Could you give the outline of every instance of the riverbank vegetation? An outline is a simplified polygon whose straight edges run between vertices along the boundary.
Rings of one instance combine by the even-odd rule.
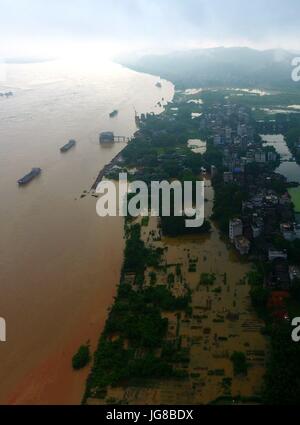
[[[179,298],[173,297],[166,287],[156,287],[138,291],[134,291],[131,286],[121,283],[116,299],[108,318],[105,328],[94,357],[94,364],[87,382],[87,387],[84,402],[90,397],[102,399],[106,397],[107,386],[126,385],[135,382],[158,378],[170,378],[181,379],[186,376],[183,372],[174,368],[172,357],[167,357],[167,347],[164,341],[168,325],[168,320],[162,317],[162,311],[185,311],[190,301],[190,296]],[[181,351],[180,346],[173,346],[172,351],[172,356],[179,356]],[[156,353],[158,348],[162,354]]]

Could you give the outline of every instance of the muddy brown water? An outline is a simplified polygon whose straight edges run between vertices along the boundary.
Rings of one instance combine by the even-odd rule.
[[[0,316],[5,318],[7,325],[7,342],[0,345],[0,403],[33,404],[77,404],[81,402],[88,370],[75,374],[71,368],[71,358],[77,348],[88,340],[95,347],[114,297],[119,278],[123,255],[123,220],[119,218],[100,219],[96,214],[96,199],[91,196],[81,198],[85,190],[89,190],[99,172],[125,145],[119,144],[105,148],[99,145],[98,138],[101,131],[113,130],[116,135],[132,136],[136,129],[134,108],[140,113],[161,111],[157,104],[163,97],[170,101],[175,93],[172,84],[163,81],[161,90],[156,87],[157,77],[134,72],[109,62],[81,64],[57,62],[39,64],[11,65],[7,67],[7,80],[1,83],[0,88],[13,90],[15,96],[0,100],[0,219],[1,225],[0,248]],[[22,189],[15,182],[33,167],[42,167],[42,175]],[[62,156],[59,150],[71,137],[78,141],[76,147]],[[109,113],[116,108],[120,111],[118,117],[110,120]]]

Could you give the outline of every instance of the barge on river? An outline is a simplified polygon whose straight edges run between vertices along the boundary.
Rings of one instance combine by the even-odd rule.
[[[68,151],[73,147],[76,145],[76,141],[74,140],[70,140],[69,142],[60,149],[61,153],[64,153]]]
[[[42,170],[39,168],[33,168],[30,173],[29,173],[22,178],[18,180],[18,183],[21,187],[21,185],[25,185],[32,181],[35,178],[40,175]]]

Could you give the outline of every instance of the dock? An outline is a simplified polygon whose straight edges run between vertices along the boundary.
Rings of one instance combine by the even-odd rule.
[[[128,137],[124,136],[114,136],[114,142],[119,143],[117,142],[128,143],[129,139]]]
[[[123,136],[117,136],[112,132],[101,132],[99,138],[100,144],[120,143],[128,143],[129,139],[129,137]]]

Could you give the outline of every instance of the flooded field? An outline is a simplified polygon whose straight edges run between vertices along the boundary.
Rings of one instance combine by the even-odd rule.
[[[168,274],[174,274],[175,280],[171,287],[174,296],[183,296],[189,287],[192,294],[192,317],[178,312],[163,314],[169,320],[167,340],[173,341],[178,337],[189,361],[183,368],[188,374],[188,379],[178,381],[168,380],[148,382],[146,387],[114,388],[109,390],[108,398],[125,401],[130,404],[207,404],[223,396],[241,396],[248,397],[259,396],[265,365],[267,342],[260,332],[265,323],[258,319],[251,306],[249,294],[250,289],[244,277],[251,269],[251,265],[242,261],[221,238],[217,229],[213,224],[211,235],[173,239],[162,238],[156,218],[151,218],[148,225],[142,229],[143,241],[154,248],[161,247],[165,249],[163,263],[169,272],[155,271],[157,284],[168,285]],[[235,376],[230,357],[234,351],[242,352],[246,355],[249,366],[247,377]],[[212,211],[214,192],[209,180],[206,180],[206,218],[210,217]],[[201,284],[202,273],[215,274],[215,283],[211,286]],[[153,270],[149,269],[146,273],[146,285],[151,285],[151,274]]]

